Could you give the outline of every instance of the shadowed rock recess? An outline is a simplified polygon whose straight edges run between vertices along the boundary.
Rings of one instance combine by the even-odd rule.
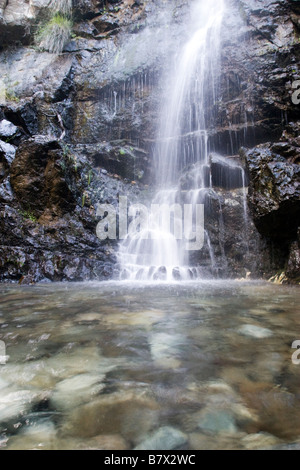
[[[174,61],[178,47],[187,38],[186,19],[189,14],[189,2],[156,0],[73,0],[71,39],[60,54],[52,54],[40,48],[36,41],[37,34],[54,14],[49,0],[0,0],[0,280],[24,283],[60,281],[102,280],[120,276],[117,260],[118,241],[97,239],[97,204],[108,203],[117,207],[119,195],[127,195],[129,203],[143,203],[152,199],[153,185],[152,161],[163,94],[163,76]],[[206,231],[209,237],[203,249],[192,254],[192,265],[201,267],[205,276],[239,278],[247,276],[280,279],[286,282],[300,283],[300,128],[297,83],[300,79],[299,62],[300,1],[227,0],[221,35],[221,67],[217,98],[205,103],[211,178],[214,189],[208,194],[209,202],[205,217]],[[183,169],[179,182],[182,192],[188,191],[197,171],[192,164]],[[245,169],[245,174],[236,168],[236,164]]]

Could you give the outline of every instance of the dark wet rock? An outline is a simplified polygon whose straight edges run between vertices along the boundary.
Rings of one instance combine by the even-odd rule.
[[[130,145],[125,141],[117,141],[113,142],[105,142],[101,144],[91,145],[78,145],[73,147],[73,152],[85,155],[89,160],[94,168],[101,168],[101,171],[107,171],[113,174],[116,174],[131,181],[133,180],[142,181],[149,175],[149,155],[142,149],[136,148]]]
[[[31,22],[32,16],[30,10],[30,5],[24,0],[19,1],[17,0],[13,0],[9,2],[2,0],[0,6],[0,10],[1,14],[0,19],[0,31],[1,45],[8,44],[12,41],[16,41],[17,40],[26,44],[28,44],[30,37],[29,29]]]
[[[254,222],[260,233],[267,243],[269,254],[269,258],[275,260],[274,270],[287,270],[288,279],[299,279],[299,259],[297,235],[300,217],[300,167],[296,159],[299,154],[296,145],[291,145],[291,140],[294,144],[298,144],[291,135],[289,140],[272,144],[263,144],[245,153],[250,181],[248,200]]]
[[[175,280],[181,280],[181,278],[180,269],[178,268],[174,268],[172,271],[172,275]]]
[[[93,25],[96,31],[96,36],[97,34],[106,33],[112,31],[113,31],[119,28],[119,24],[117,20],[114,15],[108,14],[104,14],[106,15],[103,15],[99,18],[95,18],[92,22]]]
[[[296,241],[292,243],[290,248],[289,255],[287,263],[286,274],[291,281],[296,283],[300,283],[300,229],[298,229],[298,234],[297,241]]]
[[[161,266],[155,273],[153,276],[153,279],[156,280],[166,280],[167,276],[167,270],[165,266]]]
[[[235,15],[230,14],[226,15],[223,30],[223,41],[221,87],[223,92],[217,115],[217,128],[213,129],[210,139],[216,150],[232,154],[237,153],[240,146],[244,145],[250,148],[262,142],[279,140],[282,132],[282,112],[288,112],[290,120],[297,119],[297,105],[293,104],[291,98],[292,82],[297,79],[298,74],[299,52],[295,38],[298,34],[292,21],[290,7],[296,2],[261,2],[233,1],[228,3],[228,7],[235,10]],[[232,30],[238,32],[232,39]]]
[[[300,168],[298,164],[290,163],[283,156],[276,154],[268,143],[257,147],[247,152],[246,157],[250,180],[249,203],[253,213],[254,221],[261,233],[271,238],[284,239],[296,236],[300,215]]]
[[[57,141],[40,141],[36,138],[25,142],[20,145],[18,149],[10,170],[10,179],[12,188],[20,204],[35,217],[40,217],[49,208],[53,213],[60,215],[73,210],[75,206],[75,200],[73,195],[69,188],[66,176],[60,164],[62,157],[62,149]]]
[[[115,258],[107,254],[107,250],[99,246],[97,253],[95,255],[93,250],[88,254],[79,253],[72,255],[72,249],[75,253],[77,248],[66,245],[62,243],[61,247],[71,254],[61,254],[61,251],[47,251],[46,248],[39,250],[29,246],[17,247],[8,247],[0,245],[1,264],[0,265],[0,278],[3,280],[9,280],[18,282],[21,284],[33,284],[37,282],[62,281],[72,281],[74,282],[92,280],[107,280],[112,278],[114,272]],[[78,256],[81,256],[79,264],[78,261]]]
[[[257,252],[260,247],[260,240],[259,233],[248,215],[246,200],[247,190],[242,188],[229,191],[221,188],[208,188],[200,193],[197,203],[201,204],[205,203],[205,243],[202,250],[190,253],[190,264],[194,266],[200,266],[204,276],[209,278],[216,277],[244,278],[250,274],[254,277],[259,275],[259,260],[257,257]],[[197,278],[197,273],[191,272],[192,277]]]
[[[216,155],[212,155],[211,158],[210,170],[211,172],[212,183],[214,187],[220,187],[226,189],[233,189],[240,188],[246,185],[246,181],[243,175],[243,168],[229,159],[222,159]]]
[[[26,136],[38,134],[38,126],[39,128],[38,122],[37,111],[34,105],[30,103],[19,103],[21,104],[11,105],[6,107],[5,112],[6,116],[20,129],[22,134]]]
[[[59,141],[42,136],[37,136],[24,142],[18,147],[17,154],[11,165],[3,159],[2,164],[2,182],[0,186],[0,212],[2,216],[0,220],[0,279],[17,281],[23,283],[55,281],[75,281],[111,279],[115,274],[117,240],[100,241],[95,233],[99,219],[96,215],[95,205],[102,202],[117,205],[119,192],[136,199],[140,190],[137,185],[127,184],[114,176],[94,169],[85,155],[73,154],[71,150]]]
[[[63,106],[58,105],[61,101],[66,100],[73,91],[72,70],[73,56],[58,56],[23,47],[18,47],[10,51],[4,51],[0,56],[0,67],[3,74],[6,78],[3,82],[4,92],[4,100],[3,105],[5,118],[21,129],[27,136],[41,133],[61,136],[63,131],[69,127],[66,110],[71,106],[67,103]],[[61,116],[62,124],[58,121]]]
[[[10,203],[13,201],[14,197],[10,183],[9,178],[5,178],[0,184],[0,201],[8,203]],[[1,169],[0,171],[0,182],[1,180]],[[0,164],[0,169],[1,167],[1,162]]]

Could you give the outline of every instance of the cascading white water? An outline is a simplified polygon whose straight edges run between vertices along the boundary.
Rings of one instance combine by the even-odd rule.
[[[215,101],[217,83],[220,66],[219,62],[220,52],[220,32],[224,9],[224,0],[214,0],[214,2],[208,2],[204,0],[197,0],[192,7],[191,16],[191,23],[187,26],[192,34],[190,38],[177,55],[174,70],[166,77],[167,86],[170,91],[161,112],[161,118],[155,157],[157,181],[164,188],[168,185],[176,183],[179,170],[188,164],[201,161],[204,165],[208,161],[207,142],[207,121],[206,116],[208,107]]]
[[[169,212],[150,211],[147,221],[142,230],[131,231],[126,239],[120,244],[119,257],[122,278],[137,279],[189,279],[199,275],[198,268],[189,267],[189,251],[185,249],[185,244],[176,232],[176,228],[182,235],[182,212],[176,211],[178,204],[195,206],[203,199],[202,195],[211,185],[211,177],[209,173],[208,138],[207,127],[212,118],[212,109],[216,100],[218,79],[220,68],[220,31],[225,8],[224,0],[215,0],[211,2],[204,0],[195,0],[192,5],[189,24],[186,25],[189,37],[185,44],[179,49],[175,59],[174,67],[165,77],[165,92],[154,155],[154,163],[157,191],[152,203],[155,207],[167,207],[171,211],[170,222],[165,221]],[[192,185],[189,191],[183,193],[177,185],[181,169],[196,163],[197,167]],[[191,239],[195,231],[195,220],[190,216],[184,220],[184,235]],[[211,247],[208,238],[210,254]]]

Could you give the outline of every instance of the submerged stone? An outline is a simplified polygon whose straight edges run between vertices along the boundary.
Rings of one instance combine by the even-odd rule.
[[[134,391],[129,390],[110,394],[101,395],[88,403],[80,406],[72,410],[61,428],[63,434],[75,437],[88,438],[103,434],[119,434],[136,443],[140,436],[149,432],[156,424],[157,418],[158,404],[144,392]]]
[[[237,330],[240,334],[247,336],[259,339],[267,338],[272,336],[273,332],[270,330],[266,328],[256,326],[256,325],[247,324],[242,326]]]
[[[236,424],[235,419],[233,415],[230,411],[224,410],[208,410],[203,412],[198,424],[198,427],[203,430],[208,432],[221,433],[226,433],[233,434],[238,431]]]
[[[58,383],[54,390],[53,394],[50,401],[55,409],[70,409],[84,402],[88,402],[91,398],[101,391],[105,386],[102,382],[106,375],[88,374],[80,374],[62,381]]]
[[[127,442],[120,435],[110,434],[108,435],[100,435],[90,439],[82,439],[84,440],[76,439],[67,439],[59,440],[58,447],[61,450],[119,450],[127,450],[130,448]]]
[[[188,440],[187,435],[177,429],[167,426],[166,426],[159,429],[150,436],[140,443],[134,450],[174,450],[182,448],[186,444]]]
[[[39,396],[39,392],[28,390],[21,390],[5,393],[5,390],[9,390],[4,388],[4,393],[0,395],[0,422],[7,422],[19,416],[24,414],[30,410],[33,405],[37,400]]]
[[[35,423],[26,427],[16,436],[11,437],[8,442],[7,449],[10,450],[55,450],[59,442],[60,441],[56,441],[56,430],[54,424],[49,420],[43,420],[43,421]]]
[[[176,365],[180,356],[182,349],[186,343],[186,339],[184,335],[178,334],[173,334],[173,335],[161,332],[163,333],[155,333],[151,336],[150,343],[151,357],[152,355],[153,360],[160,364],[163,368],[165,366],[170,367],[170,360],[175,361],[174,366]]]
[[[268,433],[262,432],[259,433],[249,434],[242,439],[242,443],[247,450],[261,450],[269,448],[272,446],[277,445],[281,442],[278,438]]]

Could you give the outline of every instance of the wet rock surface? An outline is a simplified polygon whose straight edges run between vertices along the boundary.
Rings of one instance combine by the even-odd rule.
[[[295,281],[299,278],[299,251],[298,240],[300,213],[300,167],[297,161],[299,154],[299,147],[294,146],[289,142],[280,142],[272,144],[262,144],[253,149],[246,152],[246,158],[250,179],[249,195],[248,200],[254,222],[261,234],[268,240],[269,250],[275,247],[280,254],[277,259],[282,261],[278,265],[278,269],[285,270],[289,279]]]

